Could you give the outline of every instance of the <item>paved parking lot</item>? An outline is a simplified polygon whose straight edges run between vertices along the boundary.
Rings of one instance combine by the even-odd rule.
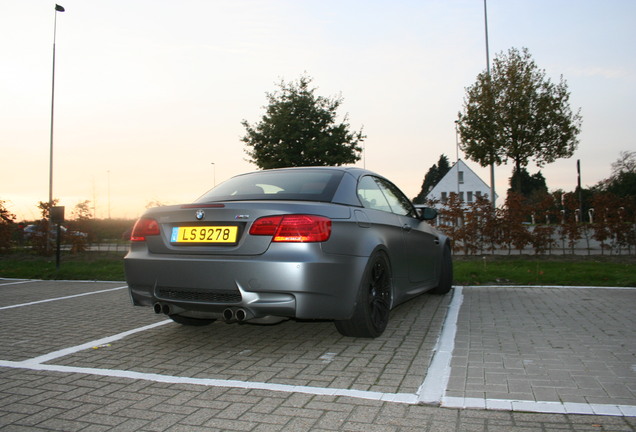
[[[250,431],[306,430],[425,431],[549,431],[636,431],[636,289],[525,287],[457,287],[446,297],[424,295],[393,310],[386,334],[375,340],[343,338],[329,322],[288,322],[271,326],[213,324],[207,327],[183,327],[155,314],[148,308],[132,308],[124,283],[0,280],[0,429],[5,430],[101,431],[106,430],[177,431],[243,430]]]

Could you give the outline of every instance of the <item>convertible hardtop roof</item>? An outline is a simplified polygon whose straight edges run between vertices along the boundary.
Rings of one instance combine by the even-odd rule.
[[[301,167],[289,167],[258,170],[239,174],[235,177],[246,175],[261,173],[283,172],[288,171],[331,171],[346,172],[358,177],[364,175],[372,175],[380,177],[385,177],[372,171],[362,168],[354,166],[303,166]]]

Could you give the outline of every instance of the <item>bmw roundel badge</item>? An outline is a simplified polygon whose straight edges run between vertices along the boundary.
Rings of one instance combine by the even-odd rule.
[[[197,220],[203,220],[205,216],[205,212],[203,210],[199,209],[198,211],[197,209],[195,216]]]

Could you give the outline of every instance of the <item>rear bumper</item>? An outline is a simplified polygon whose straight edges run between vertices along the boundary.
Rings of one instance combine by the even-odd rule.
[[[124,260],[126,277],[133,303],[138,306],[169,305],[173,311],[198,314],[221,315],[226,308],[243,308],[253,317],[276,316],[303,319],[346,319],[352,315],[359,286],[367,261],[367,257],[325,254],[318,243],[286,245],[277,249],[275,244],[265,255],[244,257],[150,254],[144,244],[134,244]]]

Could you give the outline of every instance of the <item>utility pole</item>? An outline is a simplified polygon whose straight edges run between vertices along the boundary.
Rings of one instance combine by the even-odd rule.
[[[490,85],[490,71],[489,48],[488,30],[487,11],[487,0],[484,0],[484,7],[485,29],[485,41],[486,49],[487,69],[488,81]],[[490,168],[491,190],[491,200],[493,208],[497,207],[496,206],[495,181],[494,161],[491,160]]]

